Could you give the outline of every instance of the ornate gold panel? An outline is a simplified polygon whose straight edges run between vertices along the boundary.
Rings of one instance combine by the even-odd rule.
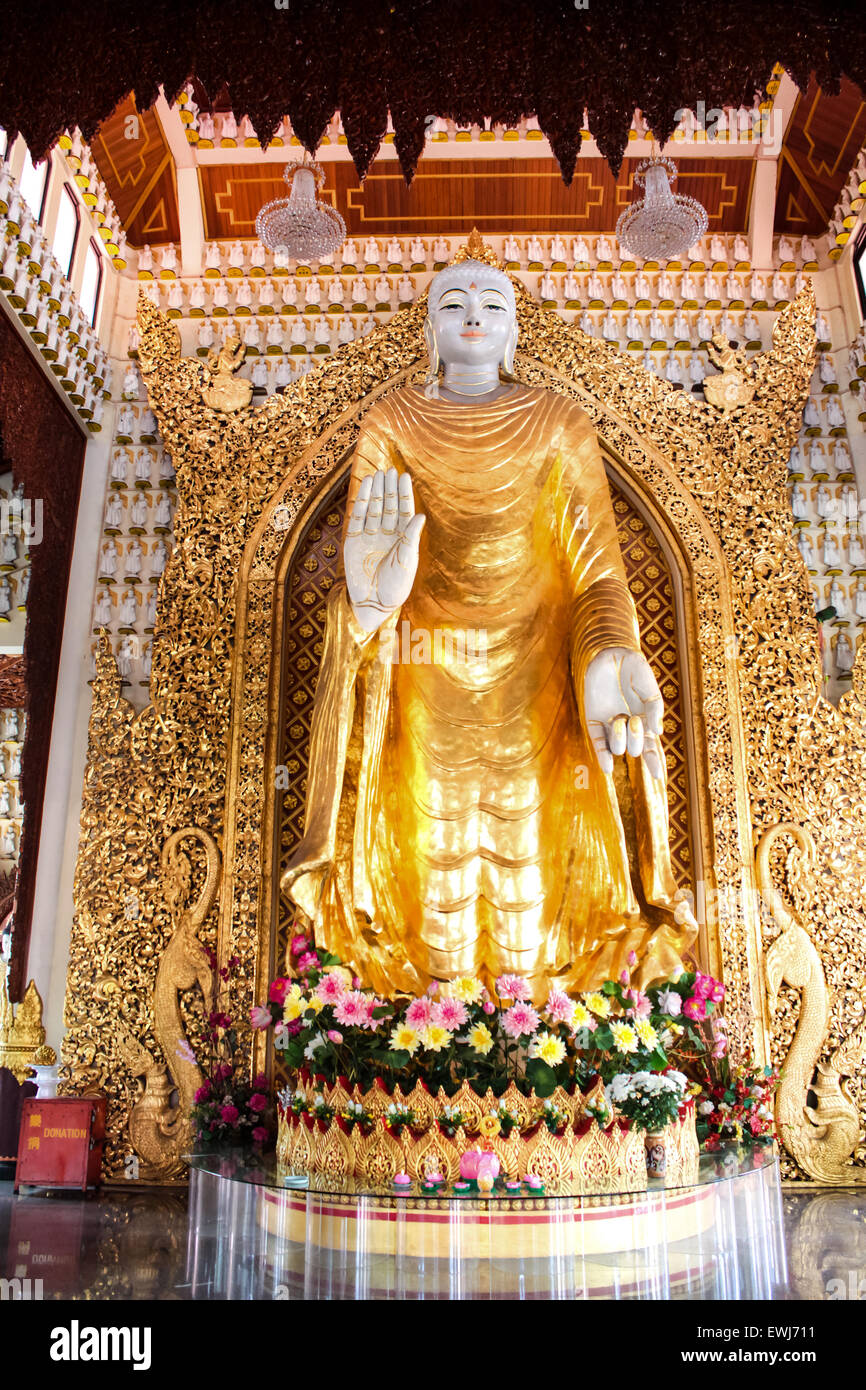
[[[316,613],[336,556],[325,553],[338,527],[319,511],[341,474],[366,411],[381,392],[423,377],[423,299],[360,342],[349,345],[281,396],[226,415],[204,403],[214,376],[208,363],[182,357],[175,328],[146,300],[139,305],[141,366],[160,429],[177,470],[176,544],[162,581],[149,706],[137,715],[122,698],[112,659],[103,652],[94,691],[67,995],[66,1075],[73,1090],[100,1084],[110,1090],[108,1172],[117,1173],[134,1144],[132,1117],[146,1118],[150,1137],[169,1121],[169,1092],[187,1087],[176,1060],[177,1030],[202,1003],[189,971],[199,943],[240,958],[230,1005],[239,1018],[263,994],[269,973],[280,856],[274,779],[284,751],[280,634],[286,630],[286,605]],[[686,792],[694,872],[706,905],[701,957],[725,979],[731,1049],[796,1060],[786,1071],[780,1117],[793,1175],[856,1181],[864,1169],[849,1161],[866,1111],[862,1061],[866,951],[866,683],[863,652],[838,710],[823,699],[812,599],[794,537],[785,483],[785,458],[797,434],[814,362],[814,298],[808,289],[777,319],[773,347],[744,367],[750,401],[727,413],[661,382],[631,360],[547,312],[517,284],[520,343],[516,376],[572,396],[586,410],[606,444],[612,475],[623,496],[638,498],[647,528],[626,532],[626,549],[667,555],[681,641],[679,678],[688,786],[672,766],[674,788]],[[813,854],[795,848],[783,864],[775,838],[759,863],[768,911],[761,912],[754,859],[758,840],[785,824],[812,829]],[[160,864],[170,835],[204,834],[186,875],[167,884]],[[668,650],[662,586],[646,584],[644,624],[656,660]],[[285,688],[305,724],[313,690],[302,683]],[[783,872],[799,914],[785,916],[774,888]],[[298,664],[316,657],[313,633],[291,654]],[[217,906],[208,908],[215,864],[222,871]],[[304,552],[301,539],[314,521],[322,537]],[[157,1162],[169,1164],[175,1139],[168,1135]],[[686,811],[673,810],[678,834],[685,835]],[[167,949],[179,929],[186,935],[172,956]]]

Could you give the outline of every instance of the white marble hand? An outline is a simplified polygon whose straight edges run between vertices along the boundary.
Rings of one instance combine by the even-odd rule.
[[[416,515],[411,478],[393,468],[379,471],[363,479],[353,507],[344,545],[344,564],[348,593],[356,619],[366,632],[373,632],[409,597],[417,569],[419,540],[425,521],[424,515]]]
[[[662,730],[664,709],[661,694],[649,663],[639,651],[616,647],[600,652],[590,663],[585,676],[584,700],[588,731],[602,769],[605,773],[613,771],[613,758],[627,752],[632,756],[642,756],[651,775],[658,778],[662,777],[664,764],[659,738]]]

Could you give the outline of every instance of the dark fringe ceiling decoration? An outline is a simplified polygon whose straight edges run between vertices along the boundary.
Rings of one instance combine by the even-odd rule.
[[[87,140],[130,90],[141,110],[153,103],[161,85],[170,101],[193,76],[213,103],[227,92],[237,119],[248,114],[263,146],[286,115],[302,143],[313,153],[334,111],[340,108],[352,158],[362,180],[383,137],[389,109],[402,171],[410,182],[423,150],[427,118],[435,115],[464,124],[515,124],[520,117],[536,115],[568,184],[573,176],[586,109],[590,130],[616,177],[635,110],[639,109],[661,143],[671,136],[679,108],[751,105],[779,61],[804,91],[812,70],[824,91],[835,92],[842,74],[866,90],[866,33],[860,0],[817,6],[810,0],[674,0],[642,4],[635,0],[592,0],[581,10],[570,0],[325,0],[233,0],[83,0],[63,7],[51,0],[4,6],[0,60],[0,125],[22,134],[35,157],[44,155],[64,130],[79,126]]]

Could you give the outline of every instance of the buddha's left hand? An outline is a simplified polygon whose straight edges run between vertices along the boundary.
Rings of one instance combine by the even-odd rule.
[[[585,676],[584,701],[588,732],[602,769],[606,773],[613,772],[613,757],[627,753],[635,757],[642,756],[652,777],[662,778],[663,760],[659,740],[662,730],[664,707],[657,681],[643,653],[625,648],[610,648],[596,655],[590,663]]]

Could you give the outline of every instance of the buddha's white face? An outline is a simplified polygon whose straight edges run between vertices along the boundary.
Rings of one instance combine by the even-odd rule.
[[[430,302],[428,312],[435,332],[440,359],[444,365],[454,364],[493,368],[502,363],[515,323],[515,311],[495,276],[486,276],[484,267],[479,264],[477,273],[467,282],[434,286],[436,300]]]

